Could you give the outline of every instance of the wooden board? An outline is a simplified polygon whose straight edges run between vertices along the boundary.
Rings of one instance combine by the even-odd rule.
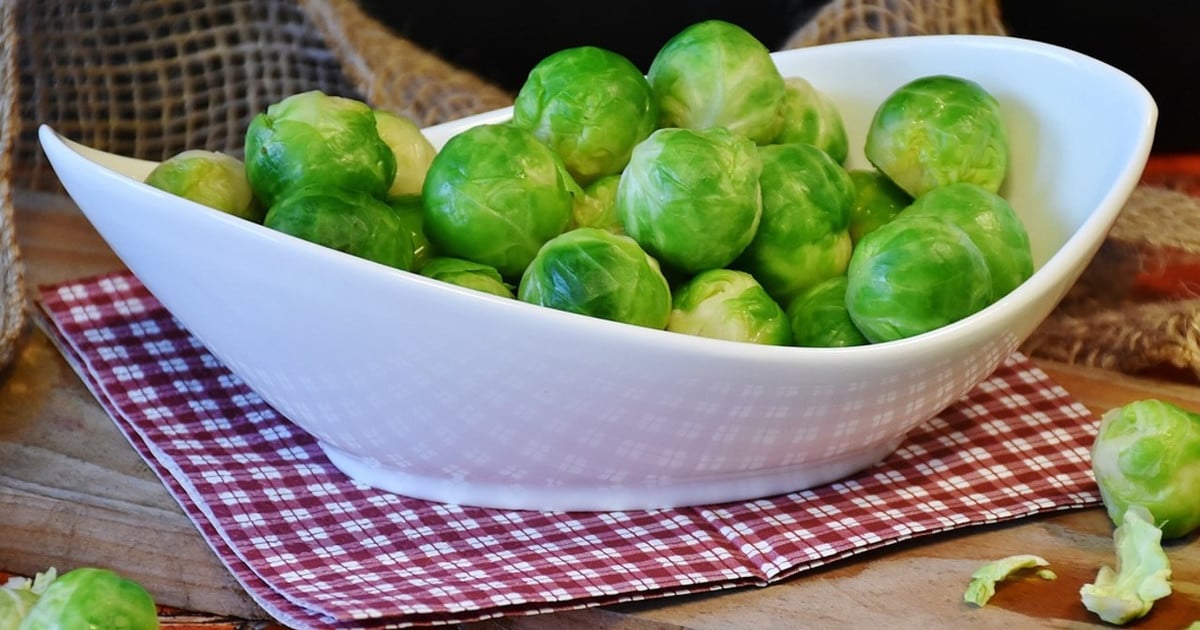
[[[931,628],[1102,627],[1079,603],[1078,588],[1093,579],[1101,564],[1113,564],[1112,527],[1101,509],[1045,516],[918,540],[880,550],[768,587],[470,624],[469,628],[615,628],[645,630],[672,628],[918,627]],[[54,565],[61,570],[82,565],[110,566],[145,585],[160,603],[215,614],[262,620],[264,614],[229,575],[166,490],[127,442],[42,332],[31,328],[20,356],[0,382],[0,569],[27,575]],[[34,286],[117,269],[122,266],[69,201],[59,195],[22,193],[18,200],[17,229],[27,267],[27,284]],[[1200,387],[1172,381],[1134,378],[1101,370],[1040,362],[1053,378],[1097,413],[1142,398],[1163,398],[1200,410]],[[1034,578],[1005,583],[989,606],[978,610],[961,603],[962,591],[971,572],[982,562],[1017,553],[1036,553],[1048,559],[1060,578],[1050,583]],[[1200,547],[1193,538],[1167,547],[1175,570],[1175,595],[1155,605],[1151,627],[1181,628],[1200,617]]]

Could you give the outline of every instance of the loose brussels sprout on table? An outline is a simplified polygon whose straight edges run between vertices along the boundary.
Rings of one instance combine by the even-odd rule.
[[[765,46],[742,27],[720,20],[709,20],[689,26],[670,39],[659,51],[652,62],[647,75],[659,110],[659,126],[698,129],[723,128],[761,144],[773,142],[783,125],[783,112],[786,88],[784,80]]]
[[[762,166],[760,178],[762,205],[761,220],[753,238],[736,262],[736,266],[751,273],[780,304],[787,304],[807,288],[825,280],[845,273],[851,256],[852,244],[848,228],[854,193],[853,183],[846,171],[825,152],[812,145],[795,143],[759,147]]]
[[[20,621],[19,630],[53,630],[96,629],[155,630],[160,627],[155,601],[142,586],[109,570],[90,567],[80,567],[53,578],[38,595],[36,601]]]
[[[245,166],[241,160],[222,153],[203,150],[186,150],[167,159],[154,168],[144,181],[148,185],[232,215],[256,222],[261,222],[265,210],[255,197],[246,176]]]
[[[879,106],[868,129],[865,146],[866,158],[914,198],[937,187],[958,182],[975,183],[991,192],[999,191],[1008,170],[1008,141],[998,101],[979,84],[954,76],[936,75],[916,79],[897,89]]]
[[[787,345],[792,341],[787,316],[781,307],[750,274],[740,271],[724,269],[715,269],[699,273],[673,293],[673,307],[667,329],[676,332],[711,338],[769,345]]]
[[[413,266],[414,248],[409,230],[396,213],[387,203],[368,194],[348,189],[309,187],[292,191],[277,201],[269,210],[264,220],[265,226],[324,246],[403,270],[411,270]]]
[[[268,208],[285,194],[296,188],[314,186],[352,189],[382,198],[386,196],[396,176],[396,159],[391,147],[382,139],[377,129],[375,112],[362,101],[310,91],[290,96],[270,106],[252,119],[246,133],[244,158],[248,180],[257,198]]]
[[[1168,402],[1156,400],[1140,400],[1104,413],[1091,453],[1092,466],[1104,504],[1113,522],[1119,524],[1131,505],[1140,505],[1147,509],[1154,523],[1159,526],[1165,539],[1181,538],[1200,528],[1200,415]]]
[[[437,248],[446,255],[471,260],[494,267],[507,279],[518,279],[544,243],[563,232],[571,221],[575,183],[567,172],[560,157],[530,131],[507,124],[490,124],[469,128],[452,137],[443,147],[431,163],[423,188],[425,231]]]
[[[632,238],[596,228],[578,228],[550,240],[541,248],[521,279],[518,289],[518,298],[523,301],[565,311],[641,326],[660,329],[666,328],[671,312],[670,288],[657,263]]]
[[[655,129],[658,114],[647,78],[625,56],[593,45],[561,50],[546,57],[532,69],[514,101],[513,124],[529,130],[558,153],[567,169],[579,184],[586,185],[599,178],[619,173],[627,163],[634,146],[643,140]]]
[[[739,256],[757,233],[762,211],[759,179],[763,163],[753,143],[720,127],[701,131],[677,128],[662,128],[638,145],[619,182],[616,201],[616,211],[624,231],[664,264],[686,273],[725,267]]]

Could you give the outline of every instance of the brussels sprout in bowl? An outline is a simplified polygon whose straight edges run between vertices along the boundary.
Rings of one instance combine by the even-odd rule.
[[[103,153],[71,142],[43,126],[42,145],[67,190],[128,267],[210,350],[272,405],[318,439],[334,464],[361,482],[407,495],[455,503],[530,509],[633,509],[719,502],[799,490],[846,476],[881,460],[914,428],[961,397],[996,368],[1052,309],[1093,256],[1141,173],[1157,120],[1154,102],[1138,82],[1109,66],[1062,48],[1011,38],[979,36],[925,36],[855,42],[773,53],[782,77],[801,76],[839,106],[848,138],[847,170],[872,168],[862,151],[874,110],[894,89],[924,75],[954,75],[976,82],[996,97],[1009,137],[1010,170],[999,190],[1028,228],[1034,273],[1015,289],[974,314],[926,333],[876,344],[829,348],[772,346],[698,337],[565,312],[462,287],[339,252],[223,213],[142,184],[154,164]],[[511,108],[423,130],[436,148],[466,129],[510,119]]]

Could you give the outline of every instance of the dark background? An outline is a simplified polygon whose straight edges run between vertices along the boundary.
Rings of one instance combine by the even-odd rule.
[[[405,37],[461,67],[469,69],[515,93],[534,64],[553,51],[572,46],[595,45],[623,54],[645,71],[660,46],[683,27],[705,19],[718,18],[737,23],[756,35],[768,48],[775,50],[828,0],[698,0],[663,2],[653,0],[593,2],[534,0],[512,3],[466,0],[452,3],[405,0],[361,0],[364,9]],[[1109,0],[1001,0],[1001,11],[1011,35],[1062,45],[1100,59],[1133,75],[1154,95],[1161,111],[1154,149],[1160,153],[1200,151],[1200,122],[1194,112],[1200,75],[1200,4],[1189,0],[1143,0],[1139,3]]]

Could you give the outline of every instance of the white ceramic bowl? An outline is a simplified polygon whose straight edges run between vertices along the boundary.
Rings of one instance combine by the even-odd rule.
[[[1004,192],[1030,229],[1037,271],[1025,284],[983,311],[931,333],[879,345],[840,349],[764,347],[639,328],[484,295],[342,254],[185,201],[139,183],[154,164],[97,152],[41,128],[41,144],[68,192],[128,267],[211,351],[274,407],[318,439],[334,464],[359,481],[401,494],[453,503],[529,509],[633,509],[729,501],[803,489],[856,472],[886,457],[911,429],[952,404],[997,367],[1049,313],[1094,254],[1140,175],[1151,145],[1157,106],[1139,83],[1116,69],[1071,51],[1019,39],[981,36],[927,36],[846,43],[775,53],[784,76],[801,75],[838,102],[851,136],[850,166],[866,166],[861,149],[871,113],[900,84],[924,74],[949,73],[976,80],[999,99],[1011,138],[1012,168]],[[425,130],[437,146],[462,128],[509,117],[505,109]]]

